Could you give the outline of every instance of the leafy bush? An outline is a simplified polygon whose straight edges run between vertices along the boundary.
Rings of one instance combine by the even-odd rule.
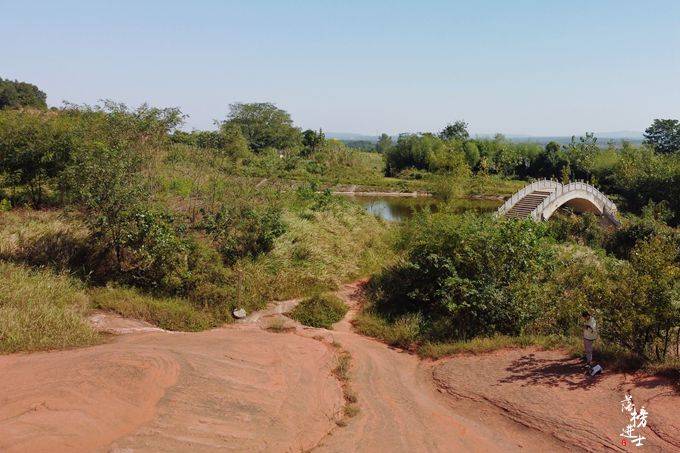
[[[604,247],[608,240],[611,232],[602,225],[600,217],[590,213],[586,213],[579,215],[558,213],[552,216],[548,224],[552,235],[560,242],[572,241],[595,248],[600,247]]]
[[[74,133],[74,125],[64,117],[50,112],[34,111],[5,110],[0,112],[0,174],[6,174],[7,184],[14,194],[16,186],[25,185],[28,189],[29,201],[38,206],[42,204],[44,200],[46,187],[64,170],[78,144],[78,140]]]
[[[471,215],[459,216],[443,213],[416,216],[406,227],[401,244],[406,247],[406,258],[378,275],[372,285],[375,309],[392,321],[406,314],[419,313],[423,316],[423,330],[426,336],[444,339],[466,339],[478,335],[488,335],[496,333],[519,334],[540,314],[540,297],[533,289],[545,276],[552,258],[552,249],[546,245],[546,226],[529,221],[501,221],[488,216],[475,217]]]
[[[602,299],[600,309],[604,318],[603,338],[614,344],[619,345],[645,359],[654,358],[661,360],[665,359],[673,342],[677,343],[674,349],[680,348],[678,341],[680,334],[680,252],[677,241],[667,236],[655,236],[637,244],[631,252],[630,265],[622,268],[615,275],[615,285],[610,296]]]
[[[385,172],[387,176],[393,176],[408,168],[423,170],[446,172],[469,172],[467,159],[459,143],[454,141],[444,141],[432,134],[410,135],[406,134],[400,136],[396,144],[385,151],[386,168]]]
[[[285,232],[285,225],[282,220],[282,210],[275,206],[255,206],[223,204],[219,210],[213,213],[202,211],[203,219],[201,226],[215,241],[225,263],[232,264],[242,257],[254,257],[272,250],[275,239]]]
[[[333,324],[341,320],[349,309],[344,302],[334,295],[330,294],[317,294],[300,302],[290,313],[291,317],[305,325],[313,327],[318,327],[330,329]]]

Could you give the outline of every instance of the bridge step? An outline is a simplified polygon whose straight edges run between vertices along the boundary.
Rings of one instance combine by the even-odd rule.
[[[528,194],[520,200],[507,212],[506,216],[513,218],[527,218],[535,208],[540,205],[542,201],[552,193],[551,191],[544,191],[535,191]]]

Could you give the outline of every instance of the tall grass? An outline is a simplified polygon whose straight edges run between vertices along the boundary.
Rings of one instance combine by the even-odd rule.
[[[83,317],[88,305],[88,299],[81,285],[68,276],[56,274],[45,270],[32,270],[22,266],[0,262],[0,352],[5,353],[57,349],[96,344],[101,339]]]
[[[219,325],[220,319],[212,313],[200,310],[184,299],[171,297],[155,297],[142,293],[135,289],[118,287],[108,287],[104,288],[96,288],[89,291],[92,301],[92,307],[112,311],[125,317],[139,319],[146,321],[164,329],[179,331],[200,331]]]

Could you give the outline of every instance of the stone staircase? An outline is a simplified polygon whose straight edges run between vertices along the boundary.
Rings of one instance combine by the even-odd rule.
[[[536,190],[526,195],[514,205],[511,208],[506,215],[511,218],[527,218],[534,209],[546,198],[552,194],[552,190]]]

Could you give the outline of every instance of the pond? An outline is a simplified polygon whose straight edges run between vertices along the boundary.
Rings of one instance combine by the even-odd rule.
[[[417,211],[428,208],[434,212],[442,202],[431,197],[407,197],[376,195],[343,195],[355,201],[360,204],[370,213],[388,221],[401,221],[411,217]],[[495,200],[465,199],[455,199],[449,203],[454,212],[464,212],[472,210],[479,212],[489,212],[497,209],[503,202]]]

